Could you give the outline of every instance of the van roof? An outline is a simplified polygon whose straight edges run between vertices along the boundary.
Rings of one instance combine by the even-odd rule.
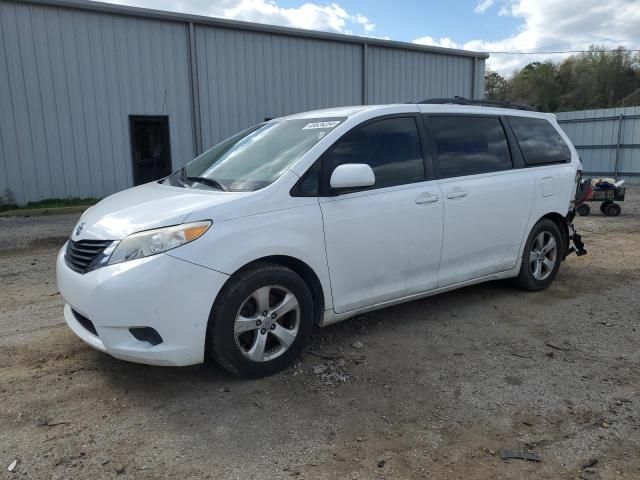
[[[505,108],[475,104],[468,105],[464,104],[434,103],[408,103],[404,104],[372,105],[362,105],[338,107],[308,111],[281,117],[278,120],[313,119],[324,118],[349,117],[358,113],[367,111],[378,110],[382,116],[386,110],[392,110],[397,113],[399,107],[405,107],[407,112],[415,112],[420,111],[430,113],[455,113],[505,115],[545,118],[554,117],[552,114],[527,110],[523,110],[511,108]]]

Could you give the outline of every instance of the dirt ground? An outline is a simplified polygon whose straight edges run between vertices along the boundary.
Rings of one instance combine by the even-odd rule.
[[[375,312],[318,331],[298,365],[278,375],[257,381],[237,380],[213,365],[184,368],[149,367],[116,360],[83,344],[63,323],[62,300],[55,287],[54,258],[78,216],[0,219],[0,478],[62,478],[363,479],[640,479],[640,188],[630,190],[620,218],[603,217],[599,211],[576,220],[590,254],[566,259],[553,286],[542,293],[524,293],[503,282],[489,283]],[[542,461],[500,460],[501,448],[536,452]],[[6,469],[17,459],[13,473]]]

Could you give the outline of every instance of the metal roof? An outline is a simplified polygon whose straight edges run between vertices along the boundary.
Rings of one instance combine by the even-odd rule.
[[[224,28],[277,34],[296,37],[329,40],[345,43],[377,46],[447,55],[485,59],[489,57],[489,53],[422,45],[412,43],[333,33],[233,20],[136,7],[100,2],[81,0],[16,0],[23,3],[30,3],[55,7],[76,9],[138,17],[214,26]]]

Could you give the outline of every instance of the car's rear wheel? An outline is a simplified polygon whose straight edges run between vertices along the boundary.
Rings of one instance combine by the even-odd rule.
[[[254,378],[270,375],[288,367],[300,353],[307,341],[313,325],[313,299],[307,286],[300,276],[288,268],[272,264],[257,264],[233,276],[217,298],[212,311],[209,328],[209,353],[223,368],[236,375]]]
[[[515,281],[521,288],[531,291],[539,291],[548,287],[552,282],[559,268],[562,258],[562,238],[558,225],[549,219],[541,219],[533,228],[526,242],[519,274]]]

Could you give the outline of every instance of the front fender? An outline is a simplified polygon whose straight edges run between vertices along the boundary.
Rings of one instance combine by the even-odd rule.
[[[167,253],[173,256],[230,275],[249,263],[265,257],[276,256],[292,257],[305,263],[315,272],[321,284],[324,294],[325,308],[333,308],[324,243],[324,234],[321,210],[317,202],[306,201],[304,205],[252,215],[214,223],[210,231],[197,240]]]

